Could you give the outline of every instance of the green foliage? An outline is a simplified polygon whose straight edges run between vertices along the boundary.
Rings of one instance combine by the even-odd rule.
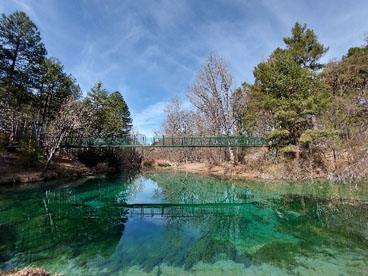
[[[18,167],[23,168],[21,169],[27,170],[40,169],[42,166],[43,154],[35,144],[31,143],[32,144],[28,144],[26,148],[24,148],[20,155],[20,157],[18,161],[17,162]]]
[[[313,130],[309,129],[302,134],[299,141],[303,144],[307,144],[311,143],[315,140],[321,138],[327,138],[333,136],[337,134],[336,131],[328,130],[323,130],[319,129]]]
[[[2,59],[2,65],[0,75],[3,80],[2,83],[6,83],[5,98],[15,104],[24,104],[31,97],[32,89],[36,86],[40,69],[40,65],[43,59],[46,54],[46,50],[41,40],[40,34],[36,26],[24,12],[17,11],[7,16],[2,13],[0,21],[0,55]]]
[[[348,58],[354,56],[362,56],[367,54],[368,52],[368,47],[353,47],[349,49],[347,55],[343,57],[346,58]]]
[[[287,146],[286,146],[280,149],[280,152],[287,154],[296,153],[298,149],[297,148],[295,145],[289,145]]]
[[[129,109],[122,95],[117,91],[110,94],[107,90],[102,88],[102,83],[100,82],[93,87],[89,93],[85,101],[89,105],[91,106],[95,113],[93,126],[92,129],[92,133],[95,135],[108,136],[119,136],[127,134],[130,132],[132,125],[132,121],[130,115]]]
[[[314,127],[316,116],[320,114],[329,99],[325,86],[320,78],[313,70],[321,67],[317,62],[320,56],[324,54],[327,50],[317,41],[313,31],[306,29],[306,26],[301,26],[297,23],[292,30],[292,37],[283,39],[287,45],[287,49],[276,49],[267,61],[259,63],[254,70],[255,82],[249,93],[248,107],[245,113],[244,122],[245,126],[254,124],[254,119],[258,122],[262,121],[266,122],[264,129],[269,139],[278,139],[279,146],[292,145],[298,145],[300,137],[305,131]]]
[[[39,154],[36,152],[25,152],[20,155],[20,159],[18,161],[18,166],[26,170],[37,169],[41,167],[42,165],[39,159]]]
[[[128,107],[122,95],[117,91],[110,94],[107,100],[106,109],[106,127],[107,131],[114,135],[121,135],[128,134],[132,126],[132,121]]]
[[[270,127],[276,129],[269,135],[270,139],[278,137],[282,138],[282,144],[295,144],[302,133],[313,126],[312,117],[318,114],[322,109],[326,101],[327,94],[323,85],[319,78],[311,71],[305,68],[300,67],[291,57],[288,52],[276,50],[267,62],[259,64],[255,69],[254,73],[256,80],[253,88],[251,102],[255,107],[256,112],[270,114]]]
[[[290,133],[288,130],[284,129],[276,129],[268,133],[267,134],[267,138],[268,140],[272,140],[274,139],[288,137]]]
[[[356,47],[349,49],[348,54],[343,57],[341,61],[329,63],[322,74],[322,76],[328,86],[328,90],[331,100],[328,105],[323,117],[325,123],[327,127],[340,132],[340,137],[344,140],[348,140],[352,132],[359,131],[359,127],[367,123],[368,119],[368,45],[361,47]]]
[[[75,118],[76,110],[63,111],[62,108],[68,101],[80,98],[81,90],[74,77],[64,72],[64,67],[57,58],[46,57],[47,52],[41,40],[40,34],[36,26],[25,13],[17,11],[9,15],[2,14],[0,18],[0,95],[2,100],[0,104],[4,104],[0,122],[0,129],[16,139],[26,136],[34,137],[37,132],[38,139],[42,137],[38,134],[43,132],[42,127],[47,131],[52,132],[56,124],[60,123],[58,116],[63,118],[64,123],[69,118]],[[88,115],[94,113],[93,120],[91,126],[81,127],[74,131],[76,135],[95,135],[108,136],[128,134],[132,126],[129,110],[121,94],[117,91],[111,94],[98,83],[91,91],[84,103],[93,109]],[[33,122],[37,122],[38,128],[34,129]],[[108,162],[115,163],[111,155]],[[71,129],[68,125],[64,129]],[[31,159],[28,155],[25,160]]]
[[[77,98],[80,96],[80,89],[75,80],[72,76],[65,73],[61,64],[56,58],[46,58],[46,50],[41,40],[40,34],[36,26],[24,12],[17,11],[8,16],[2,14],[0,20],[0,95],[7,110],[7,114],[2,114],[1,129],[17,138],[22,138],[18,136],[33,136],[31,125],[35,121],[40,122],[46,129],[59,111],[63,103],[70,97]]]
[[[324,45],[319,42],[313,30],[307,28],[306,24],[302,25],[297,22],[291,30],[293,36],[284,38],[284,41],[287,46],[288,51],[296,63],[302,67],[308,68],[312,70],[317,70],[322,68],[324,66],[317,61],[329,50]]]
[[[41,79],[37,96],[37,100],[34,105],[41,111],[41,117],[43,122],[50,120],[52,120],[60,109],[61,105],[70,97],[77,98],[80,96],[80,87],[76,84],[76,80],[70,75],[67,75],[63,70],[63,65],[55,58],[45,58],[41,65]]]

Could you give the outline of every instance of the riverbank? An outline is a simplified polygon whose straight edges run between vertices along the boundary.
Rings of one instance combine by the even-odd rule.
[[[61,178],[65,178],[89,176],[106,173],[115,172],[117,168],[109,167],[107,163],[100,163],[95,167],[88,168],[76,158],[56,157],[46,172],[43,169],[42,163],[34,168],[26,169],[19,165],[20,157],[18,153],[5,152],[1,152],[0,157],[1,161],[0,172],[0,184],[27,183],[43,181]]]
[[[252,179],[275,180],[298,180],[328,178],[328,173],[320,168],[318,168],[312,172],[303,172],[302,169],[298,168],[292,163],[276,163],[274,164],[270,163],[266,165],[264,164],[260,166],[258,163],[250,164],[234,164],[230,162],[222,162],[218,164],[213,164],[197,162],[179,163],[171,162],[167,160],[157,160],[150,163],[148,166],[144,164],[144,168],[165,171],[170,171],[205,174],[216,176],[223,176],[238,179],[242,179],[247,180]]]
[[[363,163],[359,164],[352,163],[347,160],[341,160],[337,165],[327,158],[318,162],[311,162],[310,160],[280,159],[275,161],[260,159],[247,160],[246,164],[238,163],[224,162],[213,164],[202,162],[174,162],[164,159],[143,162],[143,168],[164,171],[195,173],[227,177],[235,179],[250,180],[254,179],[269,180],[302,180],[321,179],[344,182],[359,182],[368,179],[368,164]]]
[[[144,153],[142,159],[133,158],[129,155],[125,157],[122,164],[119,168],[110,165],[106,162],[99,162],[95,167],[87,167],[75,157],[61,156],[56,156],[46,172],[43,169],[42,163],[27,169],[23,168],[21,161],[22,157],[20,153],[2,151],[0,154],[0,184],[27,183],[43,181],[62,178],[70,178],[96,175],[115,172],[121,169],[126,169],[131,167],[135,170],[140,168],[152,170],[195,173],[226,177],[236,179],[249,180],[253,179],[270,180],[300,180],[321,179],[345,182],[358,182],[368,179],[368,163],[361,159],[360,162],[353,162],[351,156],[348,152],[340,152],[338,162],[334,162],[332,154],[328,155],[323,155],[305,157],[298,160],[294,158],[288,158],[280,155],[277,159],[273,159],[265,157],[265,152],[255,151],[244,156],[244,160],[238,163],[224,162],[218,162],[214,163],[206,162],[178,162],[157,156],[153,158],[146,157]],[[171,158],[169,153],[166,157]]]

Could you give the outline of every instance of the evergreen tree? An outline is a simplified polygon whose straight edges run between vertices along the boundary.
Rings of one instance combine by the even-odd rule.
[[[40,34],[36,26],[24,12],[17,11],[8,16],[2,13],[0,21],[0,39],[2,62],[1,74],[2,80],[2,84],[5,86],[3,98],[7,104],[10,97],[13,98],[18,106],[26,96],[28,96],[34,87],[39,75],[40,66],[46,53],[46,50],[41,40]]]
[[[105,107],[107,100],[108,96],[108,92],[107,90],[102,88],[102,84],[103,83],[99,82],[89,91],[86,98],[85,99],[85,103],[89,105],[92,109],[94,112],[94,120],[91,126],[91,131],[93,135],[104,135],[105,125],[104,125],[106,120],[105,117]]]
[[[126,103],[122,95],[117,90],[115,92],[109,95],[107,100],[106,107],[106,126],[107,132],[111,135],[124,135],[129,133],[132,127],[132,120],[130,116],[130,112]]]
[[[305,134],[312,135],[311,131],[318,132],[318,135],[325,135],[324,131],[316,130],[315,116],[319,114],[326,103],[328,99],[325,88],[319,77],[313,70],[321,67],[318,63],[318,58],[325,50],[315,39],[314,31],[306,30],[306,26],[301,27],[298,23],[293,28],[293,38],[286,38],[287,49],[276,49],[267,61],[261,63],[254,69],[255,83],[249,93],[249,97],[248,108],[245,115],[245,125],[249,127],[254,126],[255,121],[263,120],[267,122],[266,130],[270,139],[276,139],[281,147],[289,146],[288,149],[299,152],[299,144],[302,137],[305,141]],[[313,45],[321,51],[313,50],[309,51],[307,47],[301,47],[301,45]],[[302,48],[307,50],[302,52]],[[297,42],[301,40],[301,44]]]
[[[93,125],[92,128],[92,132],[94,135],[105,136],[124,135],[129,133],[131,129],[132,125],[132,121],[130,115],[128,107],[122,95],[117,91],[111,94],[107,90],[102,87],[102,83],[98,82],[91,90],[88,94],[85,101],[95,112]]]
[[[53,119],[55,114],[58,112],[62,104],[70,97],[75,99],[79,98],[80,94],[80,89],[75,80],[71,75],[64,73],[62,64],[55,58],[45,58],[42,64],[40,82],[38,89],[37,100],[35,104],[39,114],[39,120],[45,123]]]
[[[319,42],[317,36],[315,35],[313,30],[307,28],[306,24],[302,25],[297,22],[294,26],[291,31],[293,36],[289,37],[286,37],[283,39],[285,44],[287,45],[287,50],[296,63],[303,67],[308,68],[314,71],[323,68],[322,64],[318,63],[319,59],[329,50],[324,45]]]

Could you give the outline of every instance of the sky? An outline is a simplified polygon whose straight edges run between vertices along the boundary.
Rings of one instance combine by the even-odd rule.
[[[227,62],[234,76],[236,86],[240,86],[243,81],[253,82],[253,69],[260,62],[268,57],[276,47],[285,47],[282,38],[290,35],[290,31],[295,22],[306,23],[309,28],[313,29],[322,43],[331,48],[322,59],[323,62],[338,59],[351,47],[364,45],[364,38],[368,32],[368,0],[362,0],[239,0],[0,0],[0,13],[9,14],[17,10],[26,12],[38,27],[50,57],[57,57],[64,66],[65,72],[70,73],[76,78],[85,95],[99,80],[110,92],[121,91],[131,111],[134,127],[138,132],[148,135],[159,129],[164,118],[164,108],[173,96],[179,96],[188,107],[185,97],[188,87],[194,80],[200,66],[212,52],[221,57]]]

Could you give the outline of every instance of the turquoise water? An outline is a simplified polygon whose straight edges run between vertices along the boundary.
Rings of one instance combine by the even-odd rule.
[[[191,174],[157,173],[147,173],[134,177],[124,175],[49,182],[32,186],[0,188],[0,269],[4,270],[31,265],[41,266],[52,272],[60,272],[64,275],[270,275],[368,275],[368,185],[341,186],[320,182],[287,183],[283,182],[245,182]]]

